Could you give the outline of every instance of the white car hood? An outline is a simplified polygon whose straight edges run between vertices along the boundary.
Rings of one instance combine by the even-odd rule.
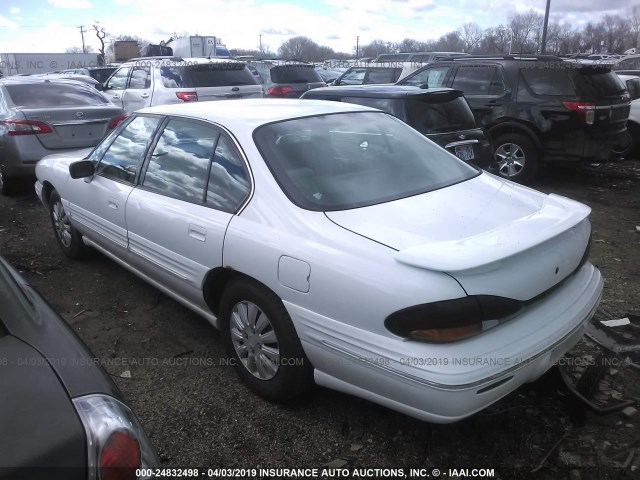
[[[569,199],[555,195],[546,195],[499,179],[486,173],[466,182],[432,192],[387,203],[345,211],[327,212],[327,217],[340,226],[397,250],[396,258],[399,262],[419,268],[447,272],[456,278],[469,294],[497,295],[522,300],[528,300],[544,292],[576,270],[583,257],[590,236],[589,207]]]

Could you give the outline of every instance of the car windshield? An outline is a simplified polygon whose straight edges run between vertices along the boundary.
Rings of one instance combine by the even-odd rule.
[[[45,81],[11,85],[6,86],[7,91],[14,105],[18,107],[28,107],[32,108],[47,107],[82,106],[93,106],[109,104],[109,100],[99,92],[94,89],[80,85],[57,83]]]
[[[461,96],[453,98],[449,95],[432,94],[427,98],[412,98],[407,101],[407,109],[408,123],[414,128],[424,134],[442,133],[460,130],[474,129],[477,128],[475,118],[465,99]]]
[[[307,66],[303,65],[284,65],[271,68],[271,78],[273,83],[308,83],[321,82],[323,81],[319,74],[312,65]]]
[[[381,112],[354,112],[323,115],[282,121],[259,127],[254,133],[254,140],[264,159],[280,186],[293,203],[308,210],[323,211],[343,210],[377,204],[424,193],[464,181],[478,175],[479,171],[454,157],[396,118]]]
[[[168,88],[196,88],[230,86],[255,85],[258,83],[255,77],[248,69],[244,63],[234,62],[213,62],[206,64],[201,64],[190,66],[167,66],[161,67],[161,74],[163,85]]]

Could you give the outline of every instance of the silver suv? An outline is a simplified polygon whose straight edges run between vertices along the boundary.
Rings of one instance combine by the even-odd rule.
[[[263,97],[263,90],[255,77],[248,69],[244,62],[227,59],[211,58],[147,57],[132,60],[121,65],[104,84],[103,93],[115,104],[121,107],[128,113],[150,106],[188,102],[258,97]]]

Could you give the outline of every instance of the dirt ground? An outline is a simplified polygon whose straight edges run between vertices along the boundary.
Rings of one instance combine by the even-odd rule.
[[[524,387],[467,420],[451,425],[430,425],[368,402],[318,387],[305,397],[285,405],[272,404],[253,395],[238,379],[232,367],[223,365],[225,357],[219,333],[202,319],[99,254],[87,261],[73,261],[63,256],[56,243],[47,213],[30,188],[13,198],[0,197],[0,253],[16,266],[67,320],[101,360],[137,413],[166,467],[294,468],[331,466],[437,468],[445,472],[450,468],[495,468],[496,478],[589,479],[640,478],[640,412],[630,416],[617,412],[599,416],[584,407],[553,374],[536,383]],[[592,206],[593,242],[591,257],[606,280],[603,305],[613,317],[640,310],[640,199],[640,162],[627,161],[591,167],[585,170],[559,169],[546,170],[533,187],[573,198]],[[640,399],[640,371],[624,364],[608,372],[607,381],[617,398]],[[580,356],[594,353],[594,345],[584,341],[577,351]]]

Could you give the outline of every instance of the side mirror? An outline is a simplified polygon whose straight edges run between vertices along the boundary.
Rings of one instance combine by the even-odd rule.
[[[71,178],[76,179],[90,177],[95,174],[95,167],[92,161],[86,160],[83,160],[74,162],[69,165],[69,171]]]

